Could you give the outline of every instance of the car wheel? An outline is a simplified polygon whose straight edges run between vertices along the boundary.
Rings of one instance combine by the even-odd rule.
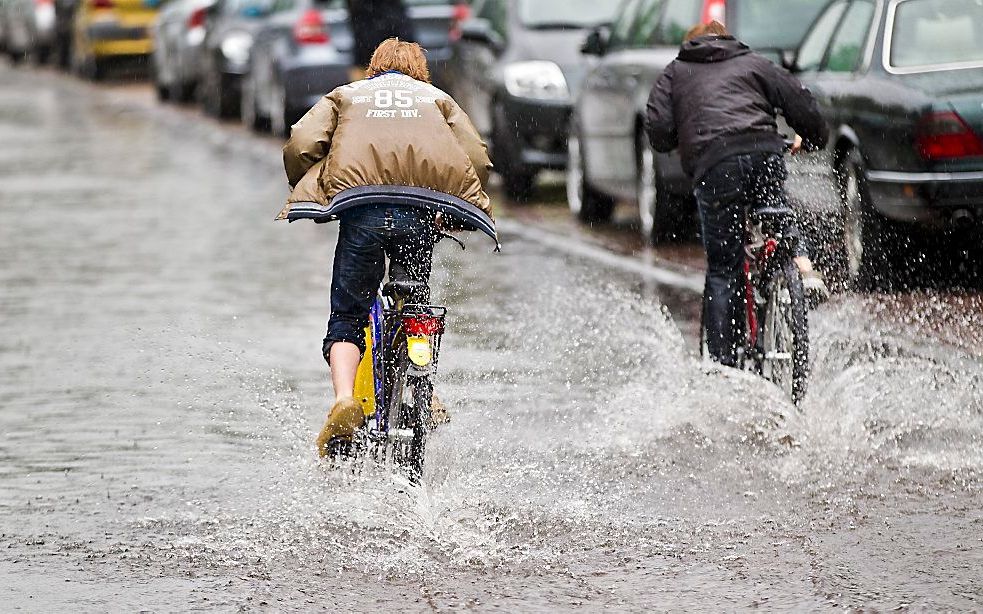
[[[247,73],[243,81],[241,99],[241,117],[244,125],[252,130],[261,131],[267,128],[267,123],[260,113],[257,104],[257,95],[255,82],[252,77],[251,73]]]
[[[572,214],[583,222],[588,223],[608,221],[611,217],[615,204],[615,200],[596,191],[588,184],[584,170],[583,152],[579,132],[575,127],[571,127],[568,137],[568,164],[566,182],[567,201]]]
[[[639,131],[636,140],[636,159],[637,163],[636,182],[636,198],[639,210],[640,228],[642,235],[654,245],[675,236],[676,228],[670,208],[670,202],[661,182],[654,152],[643,131]]]
[[[43,65],[47,63],[51,55],[51,50],[50,46],[45,45],[43,46],[38,46],[33,50],[32,57],[36,65]]]
[[[859,150],[853,149],[845,157],[839,168],[840,185],[842,202],[841,241],[842,250],[838,275],[847,288],[857,290],[870,290],[887,270],[885,259],[885,246],[883,242],[886,221],[873,208],[866,179],[865,164]]]
[[[204,110],[208,115],[218,118],[227,118],[235,116],[239,110],[238,101],[234,99],[226,77],[212,66],[207,66],[203,74],[201,91]]]
[[[270,128],[272,133],[276,136],[286,138],[290,137],[290,123],[288,117],[286,103],[286,93],[284,88],[279,81],[275,81],[271,89],[270,104]]]
[[[506,128],[507,122],[504,110],[500,105],[496,105],[493,116],[492,141],[492,155],[496,170],[502,179],[504,192],[509,199],[515,202],[520,203],[528,201],[534,190],[537,171],[524,166],[518,160],[520,156],[515,145],[516,135]]]
[[[160,101],[167,101],[171,99],[171,91],[169,86],[161,81],[160,76],[160,71],[158,63],[155,57],[151,57],[150,64],[151,74],[157,98]]]

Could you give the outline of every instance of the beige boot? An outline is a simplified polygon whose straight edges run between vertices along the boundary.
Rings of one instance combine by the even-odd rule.
[[[352,397],[344,397],[337,400],[331,410],[328,417],[317,438],[316,443],[318,454],[323,458],[329,454],[328,445],[332,439],[338,438],[351,439],[357,429],[364,424],[364,415],[361,404]]]

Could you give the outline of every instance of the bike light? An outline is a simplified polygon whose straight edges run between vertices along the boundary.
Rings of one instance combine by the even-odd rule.
[[[703,10],[701,18],[701,23],[708,24],[713,21],[717,21],[724,25],[726,14],[726,0],[706,0],[704,4]]]
[[[407,350],[410,360],[416,365],[422,367],[429,365],[432,361],[433,357],[432,345],[428,337],[424,336],[409,336],[407,339]]]
[[[299,44],[324,44],[330,41],[329,33],[326,25],[319,11],[315,9],[308,9],[301,16],[294,26],[293,31],[294,40]]]
[[[949,111],[928,113],[919,123],[916,140],[916,146],[921,156],[925,159],[931,161],[946,159],[983,156],[983,141],[965,122],[957,113]]]
[[[504,69],[504,80],[506,89],[510,95],[520,98],[561,101],[569,99],[569,89],[563,73],[559,66],[553,62],[547,61],[529,61],[509,64]]]
[[[403,316],[403,327],[404,333],[408,336],[419,336],[441,334],[444,332],[443,320],[441,318],[425,314],[417,314],[419,315]]]

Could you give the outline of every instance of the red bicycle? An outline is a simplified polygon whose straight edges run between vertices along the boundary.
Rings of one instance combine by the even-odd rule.
[[[738,349],[738,367],[755,372],[778,386],[793,403],[799,404],[805,396],[810,368],[809,358],[808,311],[801,275],[794,261],[798,238],[783,235],[782,229],[787,228],[789,219],[795,214],[789,209],[782,207],[762,207],[750,212],[746,228],[745,259],[743,270],[744,301],[743,342]],[[703,330],[703,355],[708,355],[706,348],[706,334]]]

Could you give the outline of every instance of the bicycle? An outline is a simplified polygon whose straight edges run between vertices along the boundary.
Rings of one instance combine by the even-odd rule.
[[[366,331],[366,351],[357,370],[354,395],[362,405],[366,424],[354,434],[351,442],[332,441],[331,456],[353,458],[367,454],[379,462],[390,460],[407,471],[411,482],[418,483],[422,476],[428,434],[435,426],[432,414],[434,388],[432,379],[436,372],[447,311],[447,307],[417,302],[427,287],[426,283],[409,280],[402,271],[390,266],[389,281],[380,288],[370,312],[370,321]],[[437,241],[447,238],[456,242],[464,249],[464,244],[454,237],[441,233]]]
[[[794,260],[798,243],[797,237],[783,236],[782,231],[794,213],[788,207],[762,207],[749,212],[745,235],[745,259],[743,269],[744,302],[743,339],[738,349],[738,368],[755,372],[780,388],[795,405],[800,404],[806,393],[809,371],[808,311],[800,272]],[[702,354],[708,356],[705,327],[701,325]]]

